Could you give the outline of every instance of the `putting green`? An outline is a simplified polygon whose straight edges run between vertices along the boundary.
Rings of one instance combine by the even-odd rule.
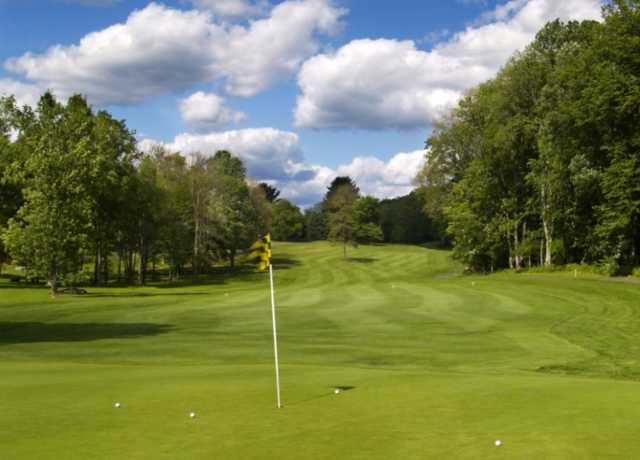
[[[66,296],[51,301],[45,289],[22,288],[0,280],[0,446],[2,459],[103,458],[150,459],[264,459],[559,458],[640,458],[640,285],[564,275],[524,275],[460,276],[448,252],[407,246],[361,246],[344,261],[341,249],[325,243],[281,244],[274,245],[284,409],[275,409],[268,279],[262,274],[219,275],[202,284],[159,285],[141,288],[95,288],[87,296]],[[346,390],[336,396],[335,386]]]

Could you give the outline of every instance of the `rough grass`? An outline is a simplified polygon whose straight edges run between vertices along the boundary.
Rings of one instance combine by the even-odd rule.
[[[406,246],[360,246],[344,261],[340,248],[316,244],[278,244],[274,246],[281,352],[283,409],[275,410],[268,286],[264,275],[247,272],[230,276],[221,274],[201,284],[180,283],[139,288],[90,289],[90,294],[49,300],[47,289],[18,287],[0,279],[0,442],[2,459],[93,458],[164,459],[459,458],[640,458],[637,422],[640,412],[640,285],[552,274],[504,274],[462,277],[446,251]],[[334,396],[334,387],[347,389]]]

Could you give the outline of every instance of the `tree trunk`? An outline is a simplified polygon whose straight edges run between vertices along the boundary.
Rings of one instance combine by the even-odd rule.
[[[511,234],[507,227],[506,240],[507,238],[508,250],[508,261],[509,269],[513,269],[514,267],[514,251],[512,245]]]
[[[539,259],[539,266],[542,266],[544,262],[544,240],[542,239],[540,240]]]
[[[516,223],[514,230],[514,255],[515,267],[517,271],[521,270],[522,266],[522,257],[520,253],[520,244],[518,232],[518,224]]]
[[[233,248],[229,250],[230,267],[233,268],[235,267],[235,260],[236,250],[237,249]]]
[[[140,259],[138,269],[138,280],[140,285],[145,285],[146,281],[146,271],[147,259],[146,248],[144,238],[141,238],[140,243]]]
[[[133,277],[134,265],[133,256],[134,258],[133,251],[130,249],[127,250],[126,271],[127,282],[129,285],[133,284]]]
[[[53,271],[48,274],[48,284],[51,289],[51,296],[52,298],[56,298],[58,294],[58,281],[57,272]]]
[[[100,281],[100,242],[96,242],[96,249],[94,265],[94,270],[93,283],[94,285],[98,285]]]
[[[121,249],[119,250],[118,251],[118,279],[118,283],[121,283],[122,279],[122,249]]]
[[[552,235],[551,231],[550,226],[546,219],[543,219],[543,225],[545,240],[545,245],[544,266],[550,266],[552,262],[552,255],[551,251],[552,241]]]
[[[194,277],[197,277],[199,272],[199,220],[197,214],[195,215],[194,230],[194,236],[193,255],[192,268]]]
[[[551,249],[553,236],[552,233],[552,225],[550,221],[549,210],[549,206],[547,200],[548,199],[544,185],[543,184],[541,193],[542,203],[542,220],[544,233],[545,243],[545,247],[544,266],[550,266],[552,262],[552,256]]]
[[[103,247],[102,254],[102,258],[101,256],[102,262],[102,278],[101,280],[104,285],[107,285],[109,280],[109,251],[107,250],[105,255],[105,252]]]

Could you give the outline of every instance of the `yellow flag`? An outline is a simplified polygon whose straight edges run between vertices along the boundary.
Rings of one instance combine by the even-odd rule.
[[[250,251],[247,257],[247,260],[255,261],[258,265],[257,267],[259,271],[264,271],[268,268],[272,254],[271,249],[271,239],[270,234],[266,234],[266,235],[252,244],[249,250]]]

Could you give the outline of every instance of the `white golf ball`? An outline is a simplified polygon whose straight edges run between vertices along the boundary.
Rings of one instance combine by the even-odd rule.
[[[337,394],[341,393],[341,390],[338,388],[337,387],[334,391],[335,394]]]
[[[190,414],[190,418],[194,418],[196,417],[196,413],[195,412],[191,412]]]
[[[122,405],[118,402],[117,402],[113,405],[117,408],[120,408],[121,406]]]
[[[495,443],[496,446],[501,446],[502,442],[501,440],[496,440]]]

